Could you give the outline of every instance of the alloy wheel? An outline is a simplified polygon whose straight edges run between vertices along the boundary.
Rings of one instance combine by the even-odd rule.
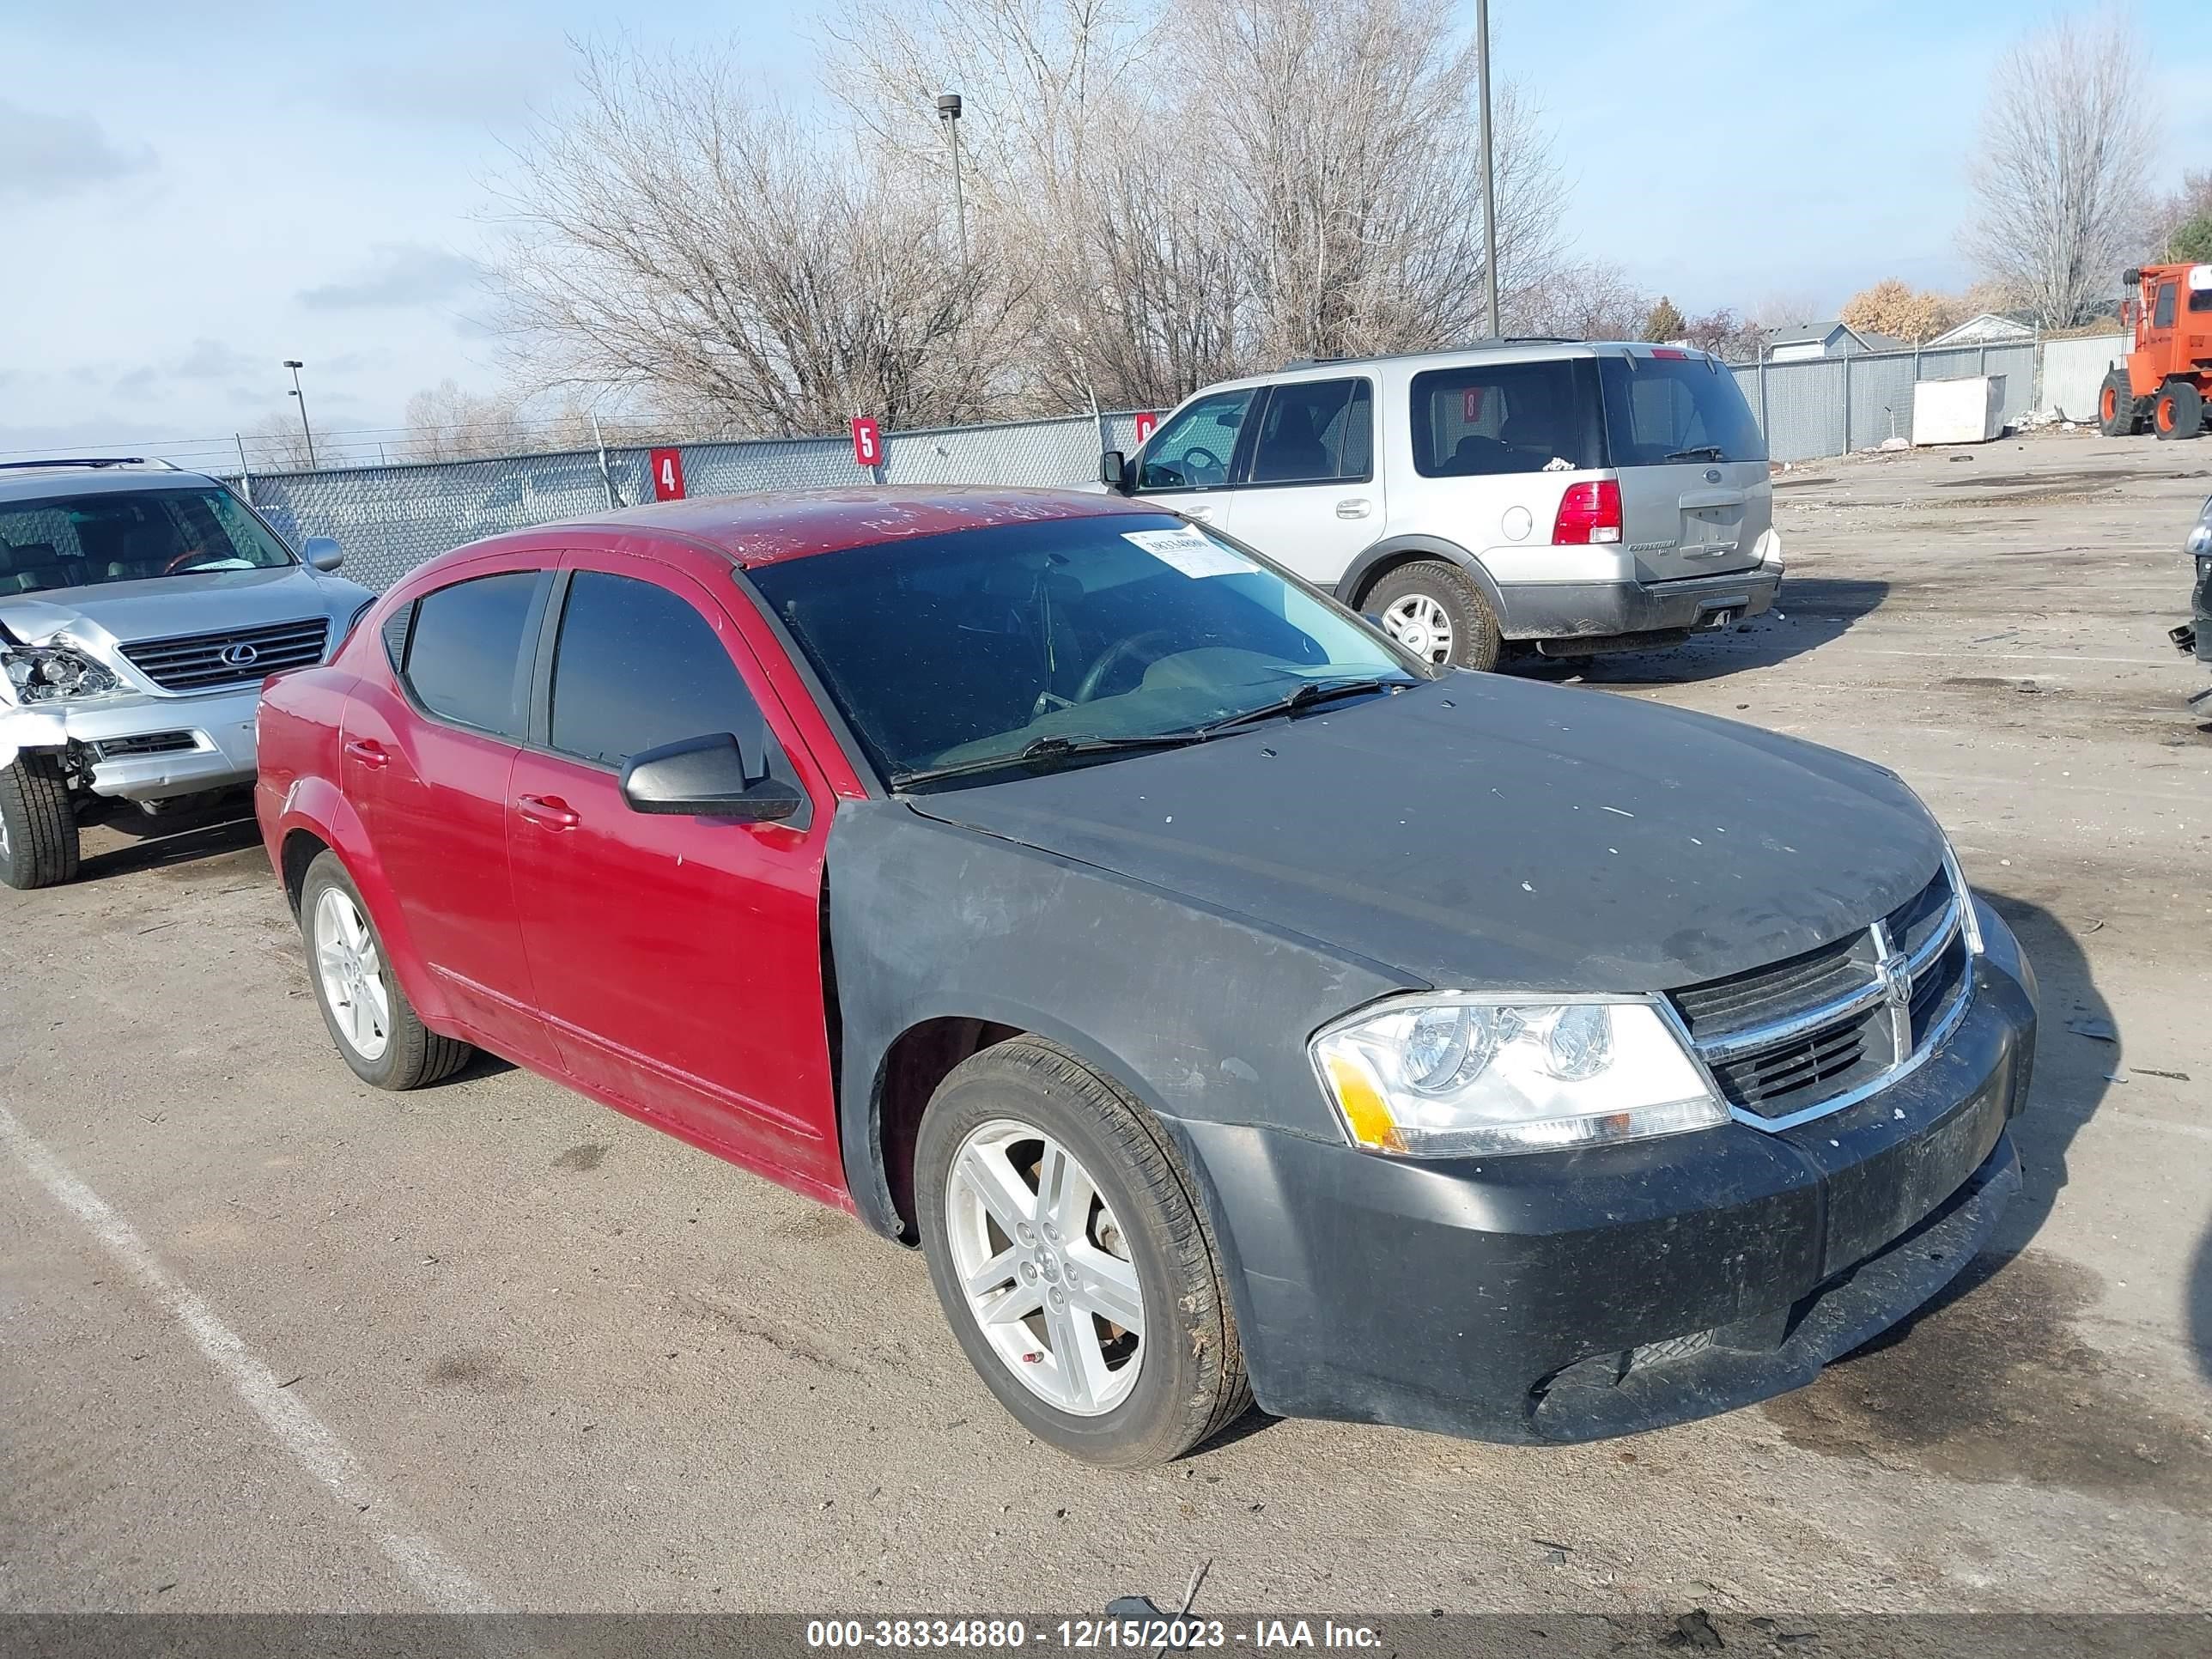
[[[1119,1406],[1135,1384],[1143,1362],[1146,1311],[1141,1287],[1125,1236],[1090,1173],[1069,1149],[1032,1126],[1008,1118],[979,1125],[962,1143],[952,1159],[945,1223],[954,1267],[971,1315],[998,1358],[1026,1388],[1050,1406],[1075,1416],[1100,1416]]]
[[[318,899],[313,919],[313,942],[317,972],[334,1024],[343,1040],[362,1060],[373,1062],[382,1056],[391,1039],[391,1009],[376,943],[356,901],[340,888],[330,887]]]
[[[1410,651],[1430,663],[1441,665],[1451,663],[1455,640],[1451,615],[1438,599],[1425,592],[1407,593],[1389,605],[1382,613],[1382,620],[1392,636]]]

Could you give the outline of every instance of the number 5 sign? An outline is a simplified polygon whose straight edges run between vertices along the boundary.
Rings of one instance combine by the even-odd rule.
[[[872,469],[881,465],[883,459],[881,436],[877,421],[872,417],[856,416],[850,423],[854,453],[856,465],[865,469]]]
[[[653,448],[648,454],[653,498],[657,501],[682,500],[686,496],[681,452],[674,447]]]

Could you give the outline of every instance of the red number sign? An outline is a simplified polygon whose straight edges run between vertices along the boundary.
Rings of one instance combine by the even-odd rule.
[[[1486,388],[1481,386],[1471,386],[1463,389],[1463,421],[1469,425],[1480,420]]]
[[[871,469],[880,464],[883,459],[882,443],[878,422],[872,417],[855,416],[850,423],[855,465]]]
[[[681,453],[675,447],[652,448],[649,457],[653,500],[663,501],[684,499],[686,495]]]
[[[1149,439],[1158,425],[1158,416],[1155,412],[1141,411],[1135,416],[1135,441],[1140,447]]]

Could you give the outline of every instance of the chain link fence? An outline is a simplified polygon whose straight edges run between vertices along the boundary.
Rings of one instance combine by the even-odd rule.
[[[317,471],[233,476],[232,480],[295,545],[307,535],[331,535],[346,548],[348,575],[380,590],[435,554],[480,538],[558,520],[590,517],[653,499],[648,449],[623,447]],[[1912,439],[1913,386],[1918,381],[1986,374],[2004,376],[2003,419],[2014,423],[2030,410],[2059,409],[2075,420],[2093,416],[2096,386],[2126,341],[2116,337],[1768,362],[1733,369],[1777,462],[1808,460]],[[1102,449],[1136,450],[1136,412],[1119,412],[884,434],[884,480],[892,484],[968,483],[1054,487],[1092,480]],[[687,495],[697,496],[873,483],[843,435],[828,438],[678,444]]]

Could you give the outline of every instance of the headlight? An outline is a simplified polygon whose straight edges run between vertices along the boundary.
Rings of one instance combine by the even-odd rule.
[[[343,647],[377,600],[373,595],[357,607],[341,629],[337,630],[335,641],[327,653],[326,659],[333,659]]]
[[[1971,953],[1977,956],[1984,953],[1984,944],[1978,924],[1972,892],[1966,882],[1948,838],[1947,833],[1943,836],[1943,854],[1944,866],[1954,890],[1960,899],[1962,929]]]
[[[27,703],[94,697],[118,690],[119,683],[112,671],[78,649],[65,646],[9,647],[0,657],[0,670],[3,670],[18,701]]]
[[[1712,1127],[1727,1122],[1729,1114],[1653,1000],[1643,998],[1554,1000],[1463,995],[1413,996],[1337,1023],[1318,1033],[1310,1046],[1314,1062],[1353,1144],[1368,1151],[1413,1157],[1512,1153],[1612,1143]]]

